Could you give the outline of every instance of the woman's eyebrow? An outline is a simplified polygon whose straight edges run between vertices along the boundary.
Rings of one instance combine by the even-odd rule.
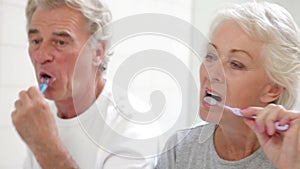
[[[250,57],[251,60],[253,60],[253,59],[252,55],[248,52],[244,50],[240,49],[231,49],[230,52],[233,53],[239,53],[240,52],[245,54],[249,57]],[[208,44],[212,45],[217,51],[218,49],[218,48],[215,44],[211,43]]]
[[[251,54],[248,52],[244,50],[238,49],[233,49],[229,52],[234,53],[239,53],[240,52],[245,54],[249,57],[250,57],[251,60],[254,60]]]

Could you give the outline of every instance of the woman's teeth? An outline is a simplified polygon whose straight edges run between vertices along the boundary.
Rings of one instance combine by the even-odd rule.
[[[211,97],[217,101],[220,102],[222,101],[222,98],[219,96],[217,96],[219,95],[210,91],[206,91],[206,95],[207,97]]]
[[[214,106],[218,104],[218,102],[221,102],[222,100],[222,98],[215,93],[207,90],[206,93],[205,97],[204,98],[204,102],[212,106]]]

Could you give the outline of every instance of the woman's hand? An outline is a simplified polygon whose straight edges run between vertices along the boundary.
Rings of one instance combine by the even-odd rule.
[[[297,112],[285,110],[282,106],[271,104],[264,108],[254,107],[250,107],[246,109],[242,110],[242,114],[246,117],[250,118],[245,118],[245,122],[256,134],[262,148],[267,156],[273,163],[277,168],[282,169],[300,169],[300,112],[296,113]],[[275,127],[275,122],[279,122],[280,125],[289,125],[289,129],[285,131],[277,131]],[[256,119],[251,119],[250,116],[256,116]]]

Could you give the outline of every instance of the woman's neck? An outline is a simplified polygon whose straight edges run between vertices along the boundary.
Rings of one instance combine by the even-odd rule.
[[[214,133],[214,145],[216,150],[221,159],[233,161],[242,159],[249,156],[255,152],[260,146],[255,134],[245,125],[243,126],[239,126],[239,128],[234,127],[230,126],[217,126],[217,127]]]

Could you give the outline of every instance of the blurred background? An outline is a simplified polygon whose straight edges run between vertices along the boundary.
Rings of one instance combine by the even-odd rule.
[[[34,72],[27,53],[27,37],[25,29],[25,9],[26,1],[14,0],[0,0],[0,97],[0,169],[20,169],[27,150],[16,132],[11,122],[10,114],[14,107],[14,102],[17,98],[19,90],[27,89],[29,86],[36,85]],[[147,13],[159,13],[174,16],[183,20],[193,25],[206,36],[211,18],[215,11],[228,2],[244,2],[247,0],[105,0],[112,11],[113,19],[116,20],[136,14]],[[159,72],[149,72],[143,76],[137,77],[137,82],[133,83],[131,87],[134,93],[146,101],[149,99],[149,92],[156,90],[161,90],[172,105],[169,110],[170,112],[175,111],[180,108],[176,101],[181,92],[185,92],[189,93],[190,88],[186,86],[180,89],[175,84],[174,79],[167,79],[165,75],[160,75]],[[173,54],[185,64],[194,78],[190,83],[196,83],[199,87],[198,72],[200,61],[196,57],[192,57],[191,52],[176,41],[155,36],[143,37],[148,39],[148,43],[140,44],[141,46],[134,46],[140,49],[153,49],[166,50],[169,52],[173,51]],[[107,77],[112,79],[119,66],[131,53],[127,46],[120,46],[114,50],[114,54],[109,65]],[[271,0],[282,5],[293,15],[299,26],[300,24],[300,13],[299,11],[300,1],[296,0]],[[186,118],[182,119],[183,123],[191,124],[195,125],[202,122],[192,114],[186,113]],[[134,45],[142,39],[132,39],[127,45]],[[300,103],[298,100],[297,109],[300,109]],[[186,112],[192,111],[187,108]],[[186,99],[193,98],[188,96]],[[199,107],[197,104],[192,106]],[[168,117],[172,118],[172,114]]]

